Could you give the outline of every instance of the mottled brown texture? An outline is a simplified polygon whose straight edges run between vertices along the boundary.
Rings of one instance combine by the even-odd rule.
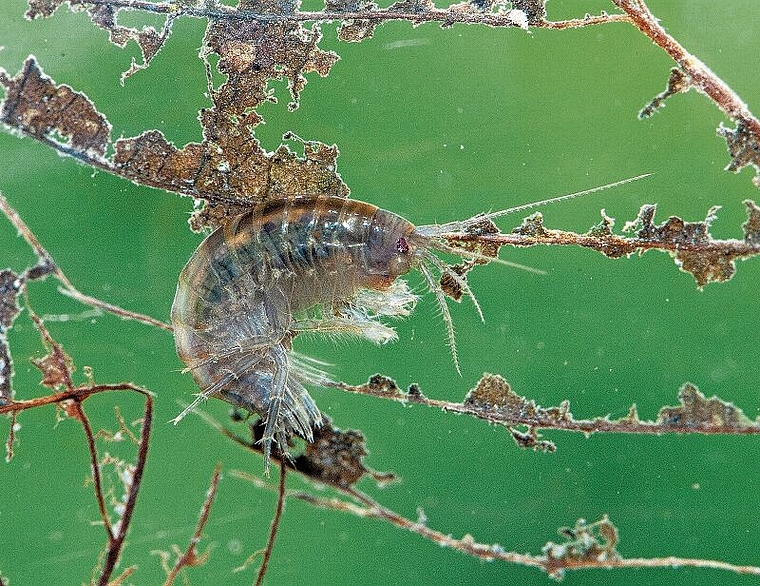
[[[757,422],[752,422],[738,407],[717,397],[706,398],[694,385],[687,383],[680,389],[678,396],[681,405],[677,407],[664,407],[658,412],[657,424],[671,425],[682,427],[705,428],[717,427],[738,428],[747,428],[756,426]]]
[[[622,559],[616,550],[618,539],[618,530],[605,515],[601,520],[589,523],[584,519],[579,519],[573,528],[564,527],[557,531],[566,539],[560,543],[549,542],[542,548],[546,559],[544,568],[548,575],[556,579],[561,579],[566,569],[601,563],[611,564]]]
[[[760,139],[747,122],[738,121],[735,128],[731,129],[721,124],[717,130],[717,134],[726,140],[728,150],[731,157],[731,162],[726,166],[726,170],[737,173],[747,166],[754,166],[756,173],[752,180],[756,187],[760,187],[760,177],[758,174],[760,171]]]
[[[21,282],[18,275],[9,269],[0,271],[0,405],[5,404],[13,399],[12,379],[13,375],[13,365],[8,342],[7,333],[20,311],[18,300]]]
[[[61,349],[57,352],[51,352],[40,358],[32,358],[31,363],[42,372],[42,377],[41,384],[53,390],[59,389],[67,383],[67,379],[76,369],[71,357]]]
[[[28,5],[29,7],[25,14],[27,18],[31,19],[47,17],[51,16],[66,0],[28,0]]]
[[[567,422],[572,420],[572,416],[569,411],[569,404],[565,403],[559,407],[544,408],[537,406],[535,402],[515,393],[507,381],[499,375],[485,373],[475,388],[468,392],[463,403],[467,407],[489,411],[496,411],[504,419],[517,421],[528,420],[535,422]]]
[[[352,430],[342,431],[333,427],[329,422],[314,433],[314,441],[307,445],[304,454],[296,458],[294,464],[296,468],[314,480],[343,487],[347,487],[356,483],[364,476],[370,473],[363,463],[367,453],[364,436],[358,431]]]
[[[338,148],[315,141],[304,141],[290,134],[285,138],[304,150],[302,157],[284,144],[270,152],[261,147],[253,132],[262,119],[255,111],[264,101],[273,101],[268,85],[274,79],[288,79],[294,108],[309,71],[326,76],[338,56],[321,50],[316,46],[321,37],[318,27],[306,28],[298,22],[282,22],[277,25],[225,20],[211,20],[203,49],[204,59],[216,52],[219,56],[219,69],[228,79],[212,92],[213,107],[203,110],[199,117],[203,130],[203,142],[178,146],[170,143],[160,130],[148,130],[135,137],[122,138],[113,143],[113,160],[105,159],[110,143],[111,126],[84,95],[45,76],[34,58],[30,57],[16,78],[2,74],[2,83],[6,88],[0,120],[10,128],[39,139],[90,165],[142,184],[202,199],[206,204],[195,212],[190,222],[193,229],[213,228],[264,200],[302,195],[330,195],[346,197],[349,191],[337,171]],[[159,36],[151,29],[128,29],[115,24],[119,9],[106,5],[91,7],[91,14],[98,24],[111,32],[113,42],[121,46],[135,36],[143,51],[144,65],[135,65],[124,75],[130,75],[147,64],[168,35],[169,24]],[[272,14],[284,8],[276,2],[259,7]]]
[[[744,203],[747,208],[748,219],[742,226],[744,233],[744,239],[746,243],[756,246],[760,246],[760,208],[753,200],[745,200]]]
[[[102,114],[98,113],[91,101],[84,95],[63,84],[57,85],[43,73],[35,58],[30,56],[17,76],[7,81],[5,98],[0,111],[0,122],[31,136],[58,141],[62,140],[74,151],[98,158],[104,155],[110,139],[111,126]]]
[[[342,21],[338,29],[338,38],[343,41],[350,42],[360,42],[373,36],[377,22],[369,19],[347,19]],[[378,5],[370,0],[325,0],[325,11],[340,13],[354,13],[364,11],[374,11],[378,9]]]
[[[670,253],[681,270],[692,274],[700,287],[713,282],[723,282],[731,279],[735,271],[735,260],[739,255],[725,249],[708,247],[714,242],[709,230],[719,208],[715,207],[709,210],[704,221],[696,222],[687,222],[676,216],[672,216],[662,224],[654,225],[655,205],[644,205],[641,209],[635,223],[628,228],[639,227],[637,234],[638,238],[644,241],[651,241],[670,246]]]
[[[547,15],[546,8],[546,0],[512,0],[511,3],[512,8],[522,10],[526,15],[529,25],[540,25],[545,19]]]
[[[18,298],[21,282],[19,276],[14,272],[9,269],[5,269],[0,272],[0,334],[4,334],[12,325],[20,310],[18,303]]]

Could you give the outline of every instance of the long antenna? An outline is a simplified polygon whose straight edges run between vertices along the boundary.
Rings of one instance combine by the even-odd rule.
[[[651,176],[653,173],[647,173],[614,182],[577,192],[535,202],[524,204],[503,210],[483,214],[486,218],[490,219],[507,215],[542,206],[576,198],[619,186],[629,183]],[[471,220],[473,220],[479,216],[477,216]],[[469,222],[469,220],[464,221]]]
[[[647,173],[577,192],[530,203],[523,204],[494,212],[482,213],[462,221],[455,221],[443,224],[436,224],[416,227],[416,232],[424,236],[435,236],[447,232],[452,232],[461,231],[469,225],[487,219],[492,219],[527,210],[584,196],[639,180],[651,176],[653,173]]]

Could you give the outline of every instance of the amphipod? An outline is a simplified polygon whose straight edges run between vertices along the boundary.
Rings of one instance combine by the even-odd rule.
[[[443,235],[463,232],[479,223],[512,212],[588,193],[582,192],[446,224],[417,227],[396,214],[359,201],[330,196],[302,197],[264,202],[218,228],[202,242],[181,272],[171,314],[177,352],[201,389],[194,402],[173,421],[178,422],[201,401],[214,396],[262,417],[264,422],[263,451],[267,468],[274,443],[284,454],[289,436],[294,433],[312,442],[314,428],[321,424],[322,415],[304,385],[324,385],[330,382],[319,363],[292,351],[292,339],[301,332],[349,333],[380,344],[396,338],[394,330],[380,321],[383,316],[407,316],[418,299],[400,276],[417,267],[438,301],[446,325],[448,341],[458,370],[453,327],[443,291],[434,274],[448,275],[479,307],[464,278],[443,263],[433,251],[451,253],[470,260],[488,260],[477,253],[449,245]]]

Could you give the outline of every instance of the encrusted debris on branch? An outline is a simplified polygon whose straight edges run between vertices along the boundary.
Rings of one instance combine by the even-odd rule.
[[[11,129],[38,139],[58,140],[73,152],[94,159],[103,159],[110,140],[111,125],[101,113],[97,112],[90,99],[65,84],[57,85],[43,73],[35,57],[29,56],[17,76],[10,78],[4,73],[6,93],[0,112],[0,120]]]
[[[21,286],[20,276],[9,269],[0,271],[0,405],[4,405],[13,400],[13,392],[11,383],[13,375],[13,365],[7,335],[20,311],[18,302]]]
[[[206,563],[210,555],[211,545],[202,554],[197,551],[197,546],[203,536],[203,532],[210,516],[212,505],[217,493],[221,472],[221,465],[217,464],[213,473],[210,485],[205,498],[194,533],[190,539],[187,548],[182,552],[175,544],[172,548],[172,553],[165,551],[157,551],[151,552],[158,556],[167,575],[163,586],[172,586],[184,568],[201,566]],[[169,566],[173,553],[175,559],[174,563]]]
[[[615,220],[602,211],[602,221],[583,234],[550,229],[545,226],[543,215],[539,213],[534,214],[524,220],[521,226],[509,233],[484,233],[475,235],[456,233],[444,235],[453,244],[477,243],[481,245],[490,244],[497,247],[508,245],[522,247],[538,245],[579,246],[595,250],[610,258],[619,258],[637,253],[642,254],[649,250],[660,250],[668,253],[682,271],[692,274],[699,288],[711,283],[729,281],[736,271],[735,261],[747,259],[760,254],[760,210],[752,200],[745,202],[749,219],[743,224],[743,239],[715,240],[710,233],[710,227],[720,207],[714,206],[708,211],[704,220],[693,222],[686,221],[676,215],[657,225],[654,220],[656,205],[647,203],[641,207],[636,219],[625,224],[622,232],[634,234],[630,236],[614,233]]]
[[[626,558],[617,550],[620,541],[618,529],[606,516],[592,523],[580,518],[572,528],[564,527],[557,530],[564,539],[558,543],[550,541],[543,546],[541,554],[521,553],[507,550],[497,543],[491,544],[479,542],[469,533],[459,538],[430,527],[428,518],[424,511],[418,508],[416,521],[408,518],[384,506],[352,484],[316,479],[296,466],[288,469],[303,476],[320,487],[326,484],[344,497],[326,497],[321,489],[319,494],[304,490],[284,490],[280,482],[278,511],[286,498],[295,498],[316,507],[352,514],[361,518],[381,520],[402,530],[411,532],[436,544],[485,561],[498,561],[540,569],[556,580],[562,579],[567,571],[587,569],[638,568],[679,568],[686,567],[718,569],[735,573],[760,576],[760,566],[737,565],[715,560],[672,556],[647,558]],[[261,478],[246,472],[232,471],[231,476],[247,481],[259,488],[272,490],[273,486]],[[376,379],[375,392],[384,393],[377,386],[388,386],[388,381]],[[226,432],[219,424],[211,423]],[[248,449],[255,449],[249,444]]]
[[[677,93],[685,92],[692,88],[705,95],[727,116],[735,123],[736,129],[728,129],[721,123],[717,131],[719,135],[726,139],[731,160],[725,169],[736,172],[749,165],[754,166],[755,174],[752,180],[755,186],[760,188],[760,122],[750,110],[747,105],[729,86],[698,58],[692,54],[667,32],[660,21],[649,9],[644,0],[611,0],[615,5],[625,13],[631,23],[671,57],[678,67],[672,70],[665,91],[654,98],[640,113],[640,117],[647,117],[663,106],[666,99]]]
[[[597,564],[613,564],[622,560],[622,556],[615,550],[619,539],[617,528],[610,522],[609,517],[605,516],[598,521],[590,523],[583,519],[577,520],[575,526],[571,528],[565,527],[559,529],[558,533],[566,539],[560,543],[548,542],[542,550],[545,557],[545,570],[552,578],[561,579],[567,569],[582,567],[587,564],[593,566]]]
[[[249,190],[231,185],[214,200],[208,185],[203,181],[223,170],[242,168],[226,150],[232,146],[225,140],[234,136],[248,148],[253,163],[269,154],[261,150],[250,131],[262,121],[255,109],[262,102],[274,99],[268,88],[269,80],[286,79],[291,93],[290,109],[296,108],[309,70],[326,76],[339,56],[317,47],[321,37],[319,23],[339,20],[338,36],[341,40],[357,42],[371,37],[377,25],[392,20],[406,20],[415,25],[425,22],[439,22],[444,28],[460,22],[489,26],[560,29],[623,22],[636,26],[675,61],[665,91],[656,96],[640,113],[641,117],[651,116],[670,96],[693,88],[710,98],[736,125],[734,129],[719,126],[718,133],[726,139],[732,159],[726,169],[737,172],[749,164],[757,169],[753,181],[760,187],[760,123],[734,91],[704,64],[670,36],[642,0],[611,0],[622,12],[554,22],[547,19],[546,0],[467,0],[439,9],[429,0],[401,0],[384,9],[371,0],[326,0],[322,11],[302,11],[300,0],[241,0],[235,8],[213,0],[201,3],[175,2],[158,2],[147,0],[29,0],[28,18],[48,17],[65,4],[72,10],[87,10],[95,25],[109,32],[111,42],[121,47],[132,40],[138,45],[142,54],[142,63],[133,62],[123,79],[146,67],[169,38],[174,21],[181,16],[207,19],[209,23],[201,55],[210,73],[208,55],[219,55],[219,70],[228,77],[221,87],[214,89],[209,82],[214,107],[202,114],[205,142],[178,149],[166,143],[177,159],[174,163],[193,161],[186,170],[196,169],[198,177],[190,173],[189,185],[162,185],[157,177],[143,176],[141,181],[148,185],[177,191],[203,199],[213,207],[226,200],[228,205],[266,198],[272,195],[259,184]],[[164,22],[160,31],[151,26],[125,26],[119,23],[120,14],[136,12],[164,15]],[[207,216],[196,217],[194,227],[220,221],[220,210],[215,210]],[[239,111],[224,108],[236,100],[242,105]],[[238,129],[215,130],[232,125]],[[117,172],[112,165],[106,165],[108,171]]]
[[[392,473],[375,471],[365,465],[364,460],[368,453],[365,439],[362,433],[356,430],[342,430],[332,425],[330,419],[323,415],[324,419],[322,426],[314,431],[314,441],[306,445],[305,449],[296,455],[287,454],[283,464],[290,470],[295,470],[314,481],[341,487],[350,487],[365,477],[369,477],[382,484],[394,481],[395,477]],[[262,454],[263,422],[258,418],[249,424],[250,437],[242,437],[224,426],[199,409],[195,412],[209,425],[248,450]],[[273,460],[280,460],[280,454],[273,454]],[[236,413],[234,419],[241,419]]]
[[[215,107],[203,111],[204,141],[179,148],[170,143],[159,130],[150,130],[136,137],[120,139],[111,144],[111,126],[87,97],[65,85],[58,85],[44,74],[36,60],[31,56],[18,75],[12,78],[4,74],[2,79],[7,91],[0,113],[0,121],[11,130],[37,139],[93,167],[118,175],[135,182],[203,199],[208,205],[194,215],[191,221],[192,228],[214,227],[226,218],[240,213],[261,199],[314,194],[347,195],[349,191],[337,172],[338,148],[314,141],[303,141],[292,135],[283,137],[302,146],[304,155],[299,156],[284,144],[272,152],[265,151],[254,137],[252,129],[260,120],[253,109],[269,96],[265,89],[269,76],[276,72],[291,79],[294,96],[304,84],[303,72],[313,70],[325,71],[332,59],[313,48],[314,38],[288,35],[289,43],[298,45],[300,54],[311,51],[312,57],[289,66],[274,59],[275,55],[291,53],[285,47],[269,46],[267,51],[256,51],[254,61],[237,63],[230,48],[241,34],[257,35],[253,30],[214,30],[207,46],[221,53],[220,66],[224,71],[241,66],[248,74],[233,75],[214,92]],[[112,149],[112,159],[105,156]],[[277,45],[286,42],[278,37]],[[249,46],[240,40],[240,47]]]
[[[678,393],[679,405],[662,407],[654,421],[640,420],[635,404],[621,419],[611,419],[608,415],[587,419],[577,419],[572,414],[569,401],[563,401],[559,406],[541,407],[531,400],[516,393],[505,379],[499,375],[486,373],[460,403],[427,398],[420,390],[418,385],[412,385],[406,393],[390,378],[375,374],[365,385],[353,385],[338,383],[336,387],[349,392],[389,399],[404,403],[419,404],[440,409],[444,411],[470,415],[479,419],[506,427],[520,446],[551,452],[555,450],[554,444],[541,439],[536,430],[553,429],[591,434],[596,432],[650,434],[678,433],[725,434],[760,434],[760,418],[752,421],[735,405],[715,397],[707,398],[691,383],[685,383]]]
[[[661,108],[665,106],[665,103],[668,98],[678,93],[684,93],[691,89],[691,85],[688,76],[679,68],[672,68],[665,90],[659,94],[647,105],[639,112],[639,118],[648,118],[652,116]]]
[[[17,131],[55,145],[83,161],[139,183],[158,187],[204,199],[207,205],[196,213],[190,221],[194,230],[217,226],[226,218],[239,213],[255,201],[271,197],[317,194],[348,195],[349,191],[337,172],[337,148],[314,142],[300,141],[304,153],[301,158],[284,145],[270,154],[263,150],[249,129],[258,119],[244,125],[234,121],[250,114],[259,102],[236,99],[242,87],[233,91],[229,79],[215,93],[216,107],[203,112],[205,140],[201,143],[191,143],[180,149],[169,143],[159,131],[148,131],[135,138],[120,139],[113,144],[113,160],[104,157],[110,143],[110,125],[87,98],[64,85],[58,86],[43,73],[34,59],[30,58],[17,77],[4,79],[8,94],[2,105],[0,121]],[[451,243],[478,244],[485,256],[493,255],[499,245],[527,246],[537,244],[578,245],[595,249],[613,258],[653,249],[668,251],[681,269],[692,274],[699,285],[729,280],[735,272],[735,260],[759,254],[756,213],[750,201],[744,241],[713,239],[708,230],[718,208],[712,208],[702,222],[687,222],[674,216],[658,226],[654,224],[654,205],[643,206],[636,220],[626,226],[628,231],[638,230],[634,238],[612,234],[614,221],[605,215],[601,223],[584,235],[546,229],[541,214],[535,214],[510,234],[495,234],[490,226],[473,233],[451,235]],[[451,283],[443,283],[445,290],[454,298],[461,295]],[[220,60],[220,67],[232,68],[228,57]],[[217,39],[215,47],[222,53],[223,42]],[[310,45],[305,39],[300,40],[305,51]],[[259,88],[265,87],[265,77],[261,77]],[[286,135],[287,139],[299,141],[294,135]],[[462,266],[463,273],[472,267]]]

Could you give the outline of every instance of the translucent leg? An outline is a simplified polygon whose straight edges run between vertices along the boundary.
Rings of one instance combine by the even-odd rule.
[[[287,352],[280,344],[271,348],[269,356],[273,363],[274,368],[271,391],[269,399],[262,442],[263,446],[265,471],[268,475],[272,444],[277,443],[283,452],[287,445],[286,431],[284,422],[283,409],[288,408],[284,405],[289,375],[288,370],[289,366]]]

